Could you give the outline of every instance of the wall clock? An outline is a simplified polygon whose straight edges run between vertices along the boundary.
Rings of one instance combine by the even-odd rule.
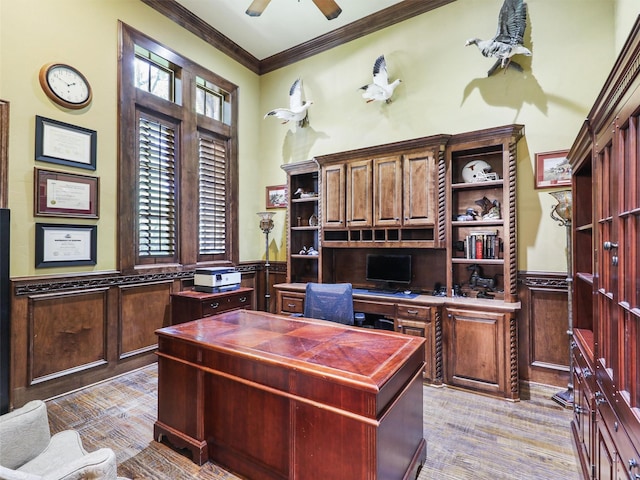
[[[70,109],[80,109],[86,107],[92,101],[92,89],[87,79],[80,71],[73,67],[62,63],[50,63],[42,66],[39,73],[39,78],[40,84],[43,90],[48,97],[57,104]]]

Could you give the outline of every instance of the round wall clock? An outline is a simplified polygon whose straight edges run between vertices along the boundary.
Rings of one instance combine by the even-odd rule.
[[[92,101],[92,90],[90,85],[85,76],[75,68],[66,64],[56,63],[44,64],[39,73],[39,79],[42,89],[49,98],[56,103],[66,108],[73,109],[80,109],[86,107]]]

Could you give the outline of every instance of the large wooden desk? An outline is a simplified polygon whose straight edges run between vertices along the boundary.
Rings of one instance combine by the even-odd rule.
[[[423,438],[422,372],[424,356],[424,339],[395,333],[355,328],[318,320],[295,318],[247,310],[237,310],[157,330],[159,344],[158,419],[154,427],[154,436],[158,441],[165,435],[173,446],[190,450],[196,463],[201,464],[210,459],[238,474],[252,479],[345,480],[363,479],[370,480],[415,478],[426,457],[426,444]]]

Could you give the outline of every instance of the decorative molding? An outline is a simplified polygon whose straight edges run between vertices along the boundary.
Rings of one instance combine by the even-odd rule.
[[[530,288],[550,288],[567,290],[569,283],[566,277],[566,273],[551,273],[529,272],[519,272],[517,282]]]

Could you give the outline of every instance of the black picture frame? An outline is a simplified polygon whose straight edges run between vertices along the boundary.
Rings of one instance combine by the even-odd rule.
[[[76,167],[96,171],[97,131],[50,119],[36,115],[35,142],[35,159],[39,161]]]
[[[97,259],[97,225],[60,224],[36,223],[35,240],[35,268],[71,266],[96,265]]]

